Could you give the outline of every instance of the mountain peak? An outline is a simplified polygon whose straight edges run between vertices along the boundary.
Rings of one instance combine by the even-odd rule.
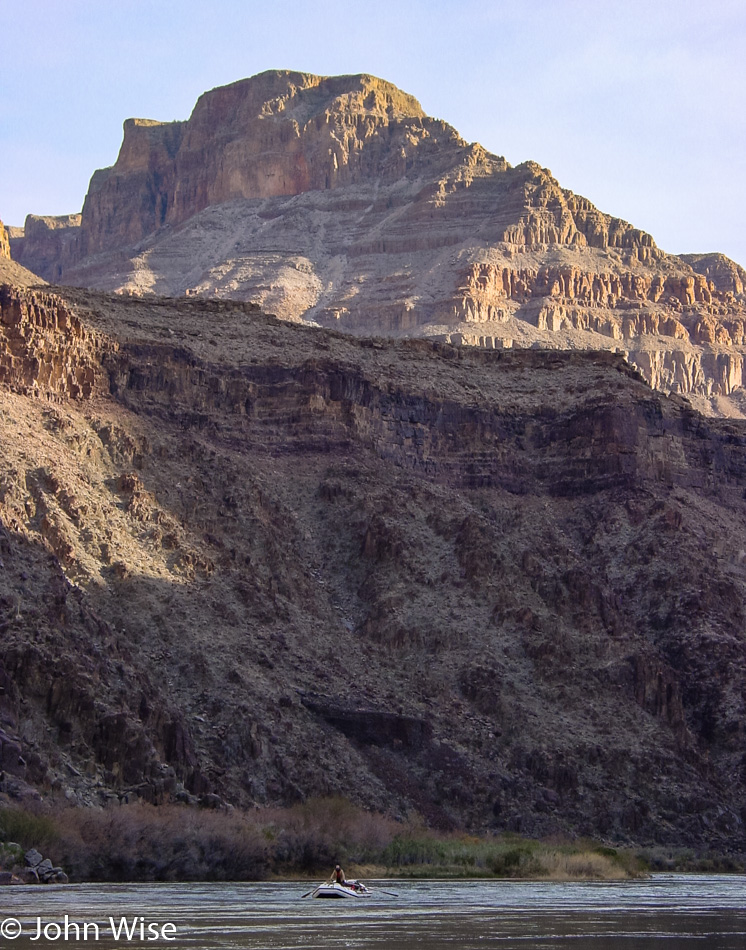
[[[127,120],[117,163],[93,175],[79,227],[44,233],[45,246],[25,238],[18,259],[43,277],[110,290],[238,297],[287,319],[312,321],[352,332],[438,336],[451,342],[501,348],[532,346],[621,350],[654,386],[710,400],[730,395],[743,384],[746,361],[746,306],[743,271],[714,255],[666,255],[650,235],[566,189],[539,162],[527,161],[515,167],[476,143],[467,143],[450,124],[426,115],[417,100],[390,83],[366,73],[331,77],[287,70],[272,70],[203,93],[186,121]]]
[[[200,96],[192,113],[190,121],[205,111],[209,112],[219,104],[232,105],[241,110],[241,118],[251,118],[251,109],[263,116],[289,114],[297,110],[315,115],[334,110],[367,114],[423,118],[425,113],[417,99],[401,90],[391,83],[367,73],[333,76],[323,76],[288,70],[268,70],[253,76],[213,89]]]

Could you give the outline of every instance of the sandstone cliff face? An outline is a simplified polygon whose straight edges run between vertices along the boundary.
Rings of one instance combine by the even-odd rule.
[[[15,259],[47,281],[58,282],[63,272],[75,260],[76,244],[80,229],[81,215],[73,214],[61,216],[49,216],[27,215],[22,235],[11,238],[11,250]]]
[[[17,290],[7,284],[0,284],[0,383],[13,391],[54,400],[62,398],[88,398],[93,392],[97,377],[101,375],[97,336],[85,327],[58,296]]]
[[[462,323],[482,325],[479,329],[470,326],[445,338],[453,342],[497,348],[513,346],[515,316],[544,333],[541,342],[550,346],[562,346],[561,334],[592,334],[598,347],[622,352],[653,386],[666,392],[705,396],[730,395],[742,388],[746,332],[746,312],[730,290],[718,290],[715,281],[703,274],[667,276],[663,273],[588,273],[573,265],[519,268],[484,263],[471,265],[462,276],[454,312]],[[557,344],[550,341],[553,334],[561,337]]]
[[[681,255],[681,258],[697,272],[710,278],[718,291],[742,295],[746,289],[746,271],[741,267],[721,254],[714,253],[712,254],[695,254]]]
[[[744,271],[721,255],[670,256],[658,248],[650,235],[598,210],[586,199],[562,188],[548,170],[531,161],[512,168],[504,159],[465,141],[448,124],[425,115],[417,101],[384,81],[368,76],[321,77],[275,70],[203,94],[188,121],[167,123],[128,119],[117,163],[93,175],[79,224],[31,218],[16,254],[20,262],[49,280],[134,293],[189,294],[247,299],[285,319],[309,321],[355,333],[437,337],[492,346],[623,350],[654,386],[693,396],[701,409],[742,415],[745,301]]]
[[[1,220],[0,222],[0,258],[10,259],[11,255],[10,250],[10,246],[8,234]]]
[[[426,117],[416,101],[393,86],[369,76],[327,78],[288,72],[271,72],[208,92],[200,98],[188,122],[160,123],[134,119],[125,122],[123,143],[116,165],[94,175],[83,211],[80,254],[84,256],[132,244],[165,225],[179,224],[207,206],[239,198],[262,198],[342,187],[374,176],[388,182],[405,176],[421,153],[432,154],[442,142],[448,150],[465,145],[450,127]],[[416,147],[425,139],[430,140],[424,149]]]
[[[34,297],[38,310],[66,308],[79,322],[102,377],[87,394],[28,396],[24,375],[4,379],[0,496],[2,525],[0,727],[15,770],[2,781],[18,794],[32,786],[85,804],[144,798],[266,803],[344,790],[370,806],[398,812],[415,809],[435,825],[603,835],[612,839],[744,846],[744,559],[746,435],[741,424],[704,419],[682,400],[655,394],[619,355],[522,351],[499,353],[424,341],[361,341],[326,331],[287,325],[233,301],[144,301],[71,292],[63,304]]]

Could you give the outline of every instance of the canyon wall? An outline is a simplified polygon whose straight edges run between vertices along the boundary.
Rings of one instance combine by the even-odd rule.
[[[280,322],[239,301],[118,298],[72,290],[60,297],[6,291],[0,351],[4,362],[0,489],[0,624],[0,724],[6,768],[0,792],[100,805],[139,799],[259,806],[338,792],[395,815],[416,811],[436,827],[598,835],[610,840],[744,849],[744,650],[746,437],[742,424],[703,418],[681,399],[654,393],[617,353],[493,351],[419,340],[366,339]],[[67,371],[50,380],[40,374],[46,329],[55,325]],[[77,365],[94,368],[91,387],[62,385]]]
[[[74,261],[81,220],[80,213],[60,216],[48,216],[28,215],[21,234],[10,238],[12,257],[48,282],[59,282],[65,269]]]
[[[691,275],[587,273],[573,265],[520,268],[481,264],[472,266],[464,273],[453,308],[458,320],[468,326],[445,338],[452,342],[503,349],[513,347],[514,317],[553,335],[576,331],[607,339],[598,345],[622,352],[654,387],[669,392],[706,396],[728,396],[744,386],[743,369],[746,350],[746,313],[733,290],[718,290],[715,280],[701,273]]]
[[[187,122],[159,123],[135,118],[125,121],[123,143],[115,166],[95,173],[83,209],[79,255],[84,256],[136,243],[162,226],[177,225],[208,206],[240,198],[266,198],[341,187],[375,176],[386,182],[404,177],[425,151],[430,156],[442,143],[449,152],[464,145],[452,128],[425,116],[416,100],[387,83],[370,76],[322,77],[290,72],[269,72],[203,94]],[[426,148],[417,148],[426,139]]]

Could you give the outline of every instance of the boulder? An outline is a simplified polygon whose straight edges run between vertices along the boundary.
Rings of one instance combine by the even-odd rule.
[[[54,871],[53,865],[50,859],[46,858],[41,861],[35,868],[39,877],[43,880]]]
[[[43,855],[35,849],[31,849],[26,852],[24,856],[28,867],[32,868],[36,868],[43,862]]]

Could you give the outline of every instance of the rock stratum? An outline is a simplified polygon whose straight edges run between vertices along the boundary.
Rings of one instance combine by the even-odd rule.
[[[0,259],[8,260],[11,256],[10,249],[10,245],[8,233],[3,224],[0,220]]]
[[[618,353],[519,350],[498,352],[428,340],[367,340],[279,321],[249,303],[195,298],[144,300],[71,289],[60,294],[4,286],[0,291],[0,791],[16,799],[39,794],[84,805],[177,801],[247,807],[342,792],[357,802],[398,816],[417,812],[434,827],[597,835],[609,840],[746,850],[745,620],[746,432],[741,422],[703,417],[683,398],[655,393]]]
[[[703,412],[740,416],[746,412],[743,388],[746,320],[745,271],[720,254],[674,256],[659,249],[650,235],[598,210],[589,201],[561,187],[548,170],[531,161],[515,167],[476,144],[466,143],[448,123],[426,116],[416,99],[369,75],[325,77],[275,70],[203,94],[187,122],[128,119],[117,163],[94,174],[81,216],[27,218],[24,235],[13,239],[14,257],[47,280],[125,292],[228,297],[251,301],[285,319],[309,321],[363,334],[426,336],[488,348],[608,349],[623,352],[656,389],[688,395]]]

